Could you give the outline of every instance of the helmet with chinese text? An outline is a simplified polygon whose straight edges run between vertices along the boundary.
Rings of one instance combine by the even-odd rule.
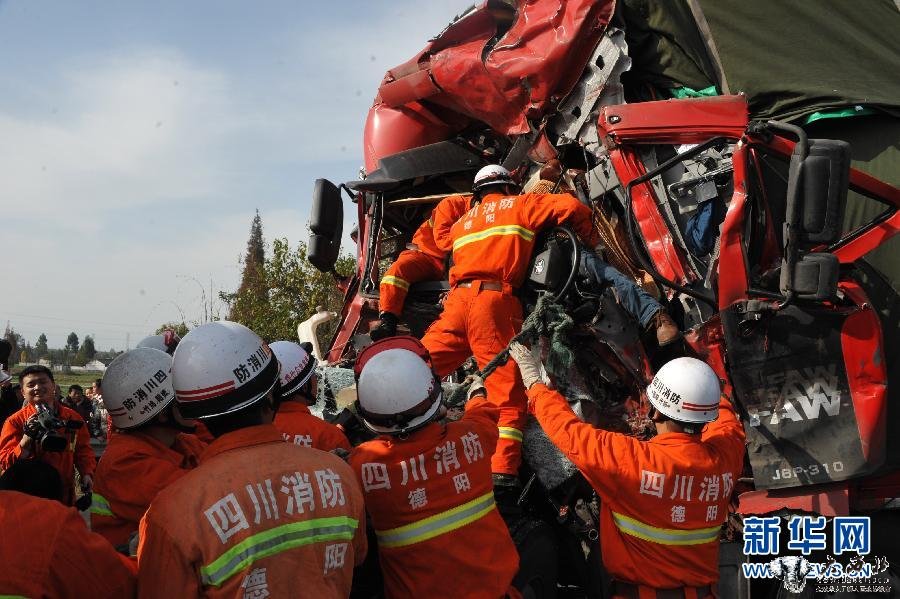
[[[377,433],[401,434],[410,432],[426,425],[438,415],[442,402],[442,391],[440,382],[429,364],[427,350],[413,337],[387,338],[370,346],[357,359],[357,410],[367,428]]]
[[[227,321],[219,321],[205,324],[193,329],[181,340],[174,354],[172,370],[177,405],[182,415],[187,418],[205,418],[217,416],[243,409],[266,397],[279,382],[279,364],[268,345],[255,333],[243,325]]]
[[[473,191],[478,191],[490,186],[503,185],[515,185],[510,172],[502,166],[498,165],[487,165],[479,170],[476,174],[473,183]]]
[[[107,368],[102,378],[103,402],[111,417],[113,425],[117,428],[125,430],[134,428],[151,421],[173,401],[175,396],[172,381],[172,357],[166,353],[156,349],[142,347],[125,352],[114,359]]]
[[[666,363],[656,374],[647,389],[647,397],[652,406],[665,416],[675,421],[690,423],[704,423],[714,421],[718,416],[718,407],[721,395],[721,384],[714,370],[703,361],[690,357],[680,357]]]
[[[281,370],[279,380],[279,394],[282,398],[286,398],[298,392],[314,375],[317,362],[300,344],[290,341],[277,341],[270,344],[271,349],[280,364]]]

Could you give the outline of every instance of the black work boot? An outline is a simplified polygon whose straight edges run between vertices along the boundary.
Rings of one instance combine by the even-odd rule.
[[[370,338],[374,341],[397,335],[396,333],[398,322],[398,317],[390,312],[381,312],[379,316],[380,318],[380,323],[370,331]]]

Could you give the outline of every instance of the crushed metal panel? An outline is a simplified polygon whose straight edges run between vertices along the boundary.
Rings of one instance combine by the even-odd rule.
[[[511,27],[491,46],[498,29],[486,3],[448,27],[411,60],[388,72],[382,86],[391,86],[397,79],[411,77],[415,70],[428,71],[430,82],[414,78],[418,85],[403,86],[403,97],[393,88],[390,94],[392,102],[411,102],[427,97],[428,101],[487,124],[497,131],[511,136],[529,132],[528,119],[538,119],[569,93],[580,77],[586,61],[593,52],[614,12],[615,2],[611,0],[560,0],[556,2],[528,2],[520,0],[516,3],[516,15]],[[441,91],[433,94],[432,81]],[[382,102],[379,94],[376,105]]]
[[[587,65],[581,79],[563,103],[558,108],[559,115],[551,121],[550,129],[559,136],[559,145],[578,142],[590,153],[596,155],[601,152],[596,123],[600,107],[624,103],[624,89],[621,83],[621,75],[631,67],[631,59],[627,56],[628,51],[624,31],[616,28],[610,28],[600,41],[597,48]]]

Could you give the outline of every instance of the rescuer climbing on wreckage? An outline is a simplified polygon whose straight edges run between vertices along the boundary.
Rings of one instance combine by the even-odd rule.
[[[456,369],[472,354],[480,369],[503,350],[520,328],[523,317],[521,304],[515,293],[524,281],[537,235],[550,226],[570,225],[589,248],[598,244],[599,238],[593,226],[591,209],[569,194],[517,194],[518,187],[509,171],[499,165],[487,165],[475,175],[469,210],[459,217],[459,200],[452,196],[443,200],[433,211],[434,246],[453,255],[449,275],[451,290],[445,301],[443,313],[422,338],[440,375],[445,376]],[[500,437],[492,465],[499,498],[506,496],[512,503],[517,495],[522,435],[525,422],[524,394],[514,368],[508,364],[497,368],[485,382],[490,400],[500,407]],[[644,293],[631,306],[647,325],[660,313],[658,332],[660,343],[669,343],[678,337],[678,330],[657,302]],[[594,255],[586,255],[585,264],[587,272],[599,278],[607,266]],[[633,282],[626,282],[625,286],[637,289]]]

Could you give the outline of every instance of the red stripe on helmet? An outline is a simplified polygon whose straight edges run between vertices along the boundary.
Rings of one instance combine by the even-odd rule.
[[[686,410],[693,411],[707,411],[715,408],[717,406],[705,406],[691,403],[683,402],[681,407]]]
[[[179,401],[196,401],[214,398],[225,394],[235,389],[235,385],[233,381],[225,384],[217,386],[213,388],[208,388],[213,390],[201,393],[197,390],[191,391],[186,391],[176,390],[176,396]]]
[[[175,390],[179,395],[186,396],[201,395],[227,388],[234,388],[234,381],[228,381],[220,384],[205,388],[189,390]]]

